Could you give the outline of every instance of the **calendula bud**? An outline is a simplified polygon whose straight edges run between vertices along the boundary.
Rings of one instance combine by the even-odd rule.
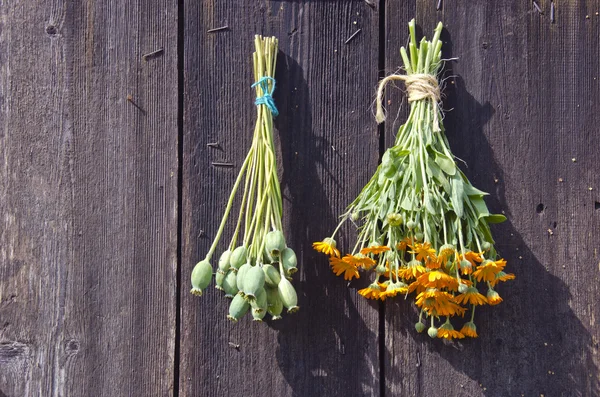
[[[285,242],[285,238],[282,232],[278,230],[269,232],[266,236],[265,241],[265,246],[270,255],[274,258],[279,257],[281,252],[285,249],[286,245]]]
[[[277,287],[278,284],[281,279],[281,276],[279,272],[273,265],[268,264],[264,265],[263,265],[262,269],[265,274],[265,282],[268,286],[273,287]]]
[[[428,330],[428,335],[432,338],[436,338],[438,333],[438,329],[432,326]]]
[[[223,284],[223,288],[226,294],[225,295],[226,298],[233,298],[238,292],[239,291],[237,287],[237,276],[235,272],[231,270],[230,270],[225,277]]]
[[[229,307],[229,314],[227,317],[230,321],[236,322],[244,315],[247,313],[250,307],[249,303],[245,300],[243,296],[237,293],[233,299]]]
[[[226,274],[221,270],[217,270],[217,271],[215,274],[215,278],[216,284],[215,288],[219,290],[223,290],[223,283],[226,276]]]
[[[401,215],[397,213],[389,213],[387,216],[387,220],[389,225],[395,227],[399,226],[402,224],[403,220]]]
[[[251,264],[245,263],[247,264],[242,265],[237,272],[236,285],[238,289],[238,290],[243,292],[244,288],[243,287],[243,283],[245,279],[245,275],[248,270],[252,268]]]
[[[281,251],[281,263],[283,266],[284,270],[287,275],[291,275],[297,272],[297,258],[295,252],[290,248],[286,248]]]
[[[421,322],[419,322],[415,324],[415,328],[418,333],[422,333],[425,330],[426,326]]]
[[[287,308],[289,313],[296,312],[299,308],[297,305],[297,295],[295,290],[293,286],[290,281],[285,278],[282,278],[278,286],[279,295],[280,295],[283,306]]]
[[[278,289],[266,288],[267,300],[267,309],[273,320],[281,319],[281,314],[283,310],[283,305]]]
[[[489,289],[487,293],[488,304],[491,305],[496,305],[502,302],[503,300],[498,293],[494,290],[493,289]]]
[[[458,292],[462,294],[466,293],[469,287],[465,284],[461,283],[458,286]]]
[[[204,260],[196,264],[191,274],[191,280],[192,288],[190,292],[194,295],[201,296],[204,289],[209,285],[212,278],[212,267],[208,260]]]
[[[416,235],[414,236],[417,241],[422,241],[424,238],[424,234],[422,232],[418,232],[414,234]]]
[[[351,215],[351,219],[354,221],[358,221],[360,218],[360,213],[358,212],[353,212]]]
[[[229,250],[224,251],[221,255],[218,262],[218,269],[225,273],[229,270],[230,266],[230,264],[231,250],[227,249]]]
[[[455,251],[455,247],[453,245],[449,244],[445,244],[441,246],[439,250],[439,255],[443,256],[447,259],[448,259],[453,255]]]
[[[488,251],[492,248],[492,244],[489,242],[485,241],[482,245],[482,247],[481,247],[483,251]]]
[[[463,259],[460,263],[460,267],[463,272],[469,272],[472,268],[472,264],[468,261]]]
[[[242,246],[239,246],[232,252],[229,259],[230,265],[232,267],[237,270],[238,269],[244,264],[247,262],[247,251],[246,247]]]
[[[411,230],[415,228],[417,225],[415,221],[411,220],[406,223],[406,227]]]
[[[260,289],[264,287],[265,281],[265,274],[260,266],[256,265],[251,267],[244,275],[243,286],[243,291],[247,299],[252,300],[256,299],[256,295]]]
[[[266,310],[252,308],[251,314],[252,312],[253,321],[262,322],[267,312]]]

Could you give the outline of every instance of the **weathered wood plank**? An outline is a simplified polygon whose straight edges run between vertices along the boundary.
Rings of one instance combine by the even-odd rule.
[[[378,308],[361,298],[329,270],[326,258],[312,251],[311,242],[325,237],[335,225],[337,216],[370,176],[378,160],[378,138],[369,107],[377,79],[378,45],[378,13],[362,1],[344,2],[295,1],[291,2],[190,2],[185,4],[185,126],[184,137],[182,330],[180,391],[182,396],[213,395],[257,395],[292,396],[337,395],[375,395],[379,393],[378,328]],[[199,299],[189,295],[189,278],[193,265],[204,256],[216,231],[237,171],[248,149],[255,120],[251,57],[254,34],[275,35],[280,41],[275,98],[281,114],[276,120],[282,157],[285,214],[284,225],[288,243],[299,254],[300,272],[294,283],[298,287],[300,312],[271,325],[252,323],[248,316],[235,325],[225,319],[229,302],[217,291],[212,289]],[[237,165],[234,169],[211,167],[211,161],[231,161]],[[205,33],[209,29],[229,25],[229,31]],[[222,151],[206,147],[208,142],[219,142]],[[348,45],[343,43],[360,27],[361,31]],[[229,343],[239,344],[239,349],[232,348]],[[231,236],[232,226],[225,234]]]
[[[0,186],[0,396],[109,396],[172,395],[174,378],[177,212],[177,7],[173,2],[161,1],[75,2],[57,1],[5,1],[0,7]],[[164,56],[143,62],[142,54],[164,46]],[[139,108],[126,100],[129,93]]]
[[[476,316],[480,339],[447,344],[416,333],[413,327],[416,316],[407,303],[399,302],[386,305],[386,345],[389,350],[385,378],[387,394],[402,396],[438,395],[457,396],[588,396],[600,394],[598,346],[600,331],[597,321],[600,311],[595,301],[599,295],[599,262],[596,250],[600,242],[597,203],[600,178],[595,166],[600,140],[596,133],[600,118],[594,107],[600,100],[600,71],[597,60],[600,55],[600,24],[595,12],[600,9],[598,1],[556,2],[556,24],[549,23],[550,1],[538,1],[545,15],[540,15],[528,1],[493,2],[483,1],[445,2],[443,12],[435,12],[435,2],[387,3],[387,27],[386,65],[389,69],[400,64],[398,49],[406,40],[405,24],[413,17],[405,10],[411,9],[428,36],[439,19],[448,27],[444,35],[446,57],[460,57],[460,61],[451,63],[448,75],[458,75],[447,83],[445,103],[447,134],[454,153],[469,164],[464,170],[476,186],[491,193],[488,202],[494,211],[505,211],[510,221],[493,228],[500,252],[508,259],[508,268],[518,276],[516,280],[500,288],[504,301],[499,307],[481,309]],[[390,97],[397,103],[398,92]]]

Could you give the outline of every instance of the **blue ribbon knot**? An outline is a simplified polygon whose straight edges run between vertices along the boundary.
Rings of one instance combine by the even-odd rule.
[[[275,89],[276,82],[274,78],[267,76],[265,76],[251,86],[252,87],[260,86],[263,93],[263,95],[256,98],[255,103],[257,105],[265,105],[271,111],[272,115],[276,117],[279,114],[272,95]],[[269,80],[272,83],[269,91]]]

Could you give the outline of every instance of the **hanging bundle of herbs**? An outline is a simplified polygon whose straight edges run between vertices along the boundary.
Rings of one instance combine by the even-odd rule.
[[[244,187],[236,227],[227,248],[220,256],[215,276],[216,288],[224,292],[226,297],[232,299],[227,317],[235,322],[249,311],[255,321],[261,321],[268,312],[273,320],[280,319],[284,308],[291,314],[298,310],[296,292],[291,282],[291,277],[297,270],[297,260],[294,251],[286,245],[282,223],[282,198],[277,172],[276,158],[273,137],[273,118],[278,112],[272,97],[275,86],[274,75],[279,41],[274,37],[265,38],[256,35],[253,57],[257,110],[258,114],[251,147],[242,165],[233,187],[220,225],[215,238],[205,258],[196,265],[191,274],[192,294],[200,296],[210,283],[213,275],[213,268],[210,262],[220,240],[232,209],[237,192],[242,183]]]
[[[428,328],[429,337],[451,338],[478,337],[473,315],[477,306],[498,304],[503,300],[496,290],[499,283],[515,278],[504,271],[506,261],[498,256],[488,224],[505,221],[505,216],[490,214],[483,198],[486,193],[474,187],[456,164],[445,135],[440,106],[440,91],[437,76],[441,66],[441,40],[442,23],[438,24],[431,42],[424,38],[417,44],[414,19],[409,22],[410,40],[408,52],[403,46],[400,51],[406,75],[390,75],[381,81],[378,89],[376,118],[379,123],[385,119],[382,103],[385,84],[393,80],[402,80],[406,86],[411,110],[406,123],[400,127],[393,146],[386,150],[381,163],[371,179],[341,217],[341,222],[331,236],[313,244],[315,249],[329,255],[330,266],[337,275],[343,275],[346,280],[360,277],[361,272],[371,274],[372,284],[358,292],[366,298],[383,300],[396,296],[412,296],[421,313],[415,327],[419,333]],[[348,255],[341,256],[335,241],[336,234],[349,218],[359,224],[357,241]],[[457,331],[451,317],[466,317]]]

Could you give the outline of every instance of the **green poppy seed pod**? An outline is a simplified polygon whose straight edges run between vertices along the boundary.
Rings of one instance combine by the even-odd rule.
[[[216,284],[215,288],[219,290],[223,290],[223,283],[225,279],[226,275],[222,270],[217,270],[217,271],[215,274],[215,278]]]
[[[281,314],[283,310],[283,305],[278,289],[266,288],[267,298],[267,309],[273,320],[281,319]]]
[[[247,262],[247,251],[246,247],[242,246],[239,246],[231,253],[229,261],[230,261],[230,266],[234,268],[234,269],[238,269]]]
[[[295,252],[290,248],[286,248],[281,251],[281,263],[287,275],[291,275],[297,272],[297,258]]]
[[[191,274],[191,280],[192,288],[190,292],[194,295],[201,296],[204,289],[209,285],[212,278],[212,273],[213,269],[208,260],[204,260],[196,264]]]
[[[432,338],[436,338],[438,333],[438,329],[432,326],[428,330],[428,335]]]
[[[411,230],[415,228],[417,225],[415,221],[411,220],[406,223],[406,227]]]
[[[265,282],[267,286],[273,287],[277,287],[281,279],[281,276],[279,272],[273,265],[267,264],[263,265],[262,269],[265,274]]]
[[[415,324],[415,328],[418,333],[422,333],[425,330],[426,326],[421,322],[419,322]]]
[[[256,265],[247,270],[244,275],[243,286],[243,291],[246,296],[247,300],[252,300],[256,299],[256,295],[260,289],[264,287],[265,281],[265,274],[260,266]]]
[[[251,264],[245,263],[238,269],[237,274],[236,284],[239,291],[244,291],[243,284],[243,283],[245,279],[245,275],[248,270],[252,268]]]
[[[247,313],[250,307],[249,303],[245,300],[243,296],[237,293],[233,299],[229,307],[229,314],[227,317],[230,321],[236,322],[244,315]]]
[[[282,278],[278,286],[279,294],[284,307],[287,308],[289,313],[296,312],[299,308],[297,305],[297,294],[293,286],[290,281],[285,278]]]
[[[418,232],[414,234],[416,235],[414,236],[417,241],[422,241],[424,238],[424,234],[422,232]]]
[[[252,308],[255,309],[266,311],[268,303],[267,302],[267,294],[265,288],[260,288],[257,293],[256,295],[256,299],[250,302]]]
[[[462,294],[466,293],[469,287],[466,284],[460,283],[458,287],[458,292]]]
[[[467,270],[472,268],[472,264],[468,261],[464,259],[462,261],[461,259],[460,266],[461,270],[467,271]]]
[[[266,236],[265,241],[265,246],[267,250],[272,257],[279,257],[280,253],[286,248],[285,238],[282,232],[278,230],[269,232]]]
[[[223,288],[226,294],[225,297],[229,298],[233,298],[238,292],[239,291],[237,285],[237,275],[235,272],[230,270],[225,277],[223,284]]]
[[[267,312],[266,310],[260,309],[252,308],[251,314],[252,312],[253,321],[262,322]]]
[[[218,269],[225,273],[229,270],[230,266],[230,264],[231,250],[227,249],[229,250],[224,251],[221,255],[218,262]]]

